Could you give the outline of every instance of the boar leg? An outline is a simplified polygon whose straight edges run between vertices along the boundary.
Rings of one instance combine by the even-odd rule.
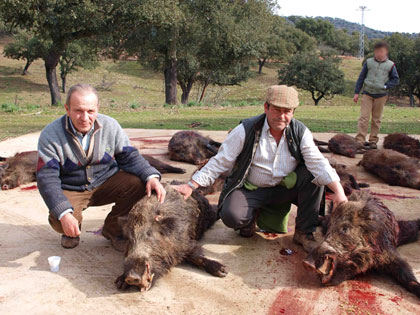
[[[409,264],[398,255],[400,254],[394,252],[389,255],[392,260],[386,267],[385,265],[383,272],[387,273],[393,276],[393,278],[409,291],[413,293],[420,298],[420,284],[417,280]]]
[[[209,259],[204,256],[201,251],[201,248],[196,247],[186,258],[186,261],[198,267],[202,268],[207,272],[215,276],[220,277],[225,277],[227,274],[226,267],[222,264],[214,260]]]

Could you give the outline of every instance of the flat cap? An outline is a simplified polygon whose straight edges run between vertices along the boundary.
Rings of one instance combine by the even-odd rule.
[[[278,107],[288,108],[292,109],[297,108],[299,104],[298,93],[295,88],[284,85],[273,85],[268,88],[267,93],[266,102],[271,105]]]

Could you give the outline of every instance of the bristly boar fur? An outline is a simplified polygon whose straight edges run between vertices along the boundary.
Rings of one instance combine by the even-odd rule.
[[[333,153],[353,158],[355,157],[357,153],[363,153],[366,151],[363,147],[363,145],[357,142],[354,137],[344,134],[337,134],[330,139],[328,145],[328,149]]]
[[[155,280],[167,273],[173,267],[184,261],[203,268],[209,273],[215,276],[222,277],[226,276],[225,267],[217,261],[211,260],[203,256],[201,247],[197,243],[204,233],[217,219],[216,207],[211,206],[205,197],[196,192],[185,201],[183,196],[169,185],[164,185],[167,192],[164,204],[159,203],[155,196],[142,198],[131,210],[123,227],[124,233],[128,240],[124,263],[124,273],[116,279],[116,284],[119,289],[126,289],[129,285],[136,286],[142,291],[149,290]]]
[[[38,156],[37,151],[29,151],[25,152],[18,153],[14,156],[6,159],[5,163],[6,167],[3,172],[3,176],[1,178],[1,186],[2,190],[6,190],[15,188],[19,186],[36,180],[36,169]]]
[[[415,277],[410,266],[398,253],[397,247],[417,240],[420,226],[420,220],[410,221],[397,221],[393,213],[380,201],[367,192],[355,192],[349,198],[349,202],[341,204],[324,219],[324,238],[320,245],[312,251],[302,264],[309,270],[314,271],[318,274],[323,285],[337,285],[346,280],[352,279],[357,275],[373,270],[389,275],[409,291],[420,297],[420,284]]]
[[[221,144],[222,143],[217,142],[194,131],[181,131],[174,134],[174,136],[170,140],[168,145],[169,157],[171,160],[187,162],[196,165],[200,165],[206,163],[208,159],[216,155]]]
[[[181,168],[175,167],[168,164],[157,159],[150,155],[143,154],[142,156],[148,161],[150,165],[157,169],[161,174],[170,173],[177,173],[181,174],[186,173],[186,170]]]
[[[348,196],[354,191],[352,190],[359,190],[363,188],[369,187],[369,184],[360,182],[357,182],[355,174],[349,170],[347,166],[343,164],[341,164],[337,162],[333,159],[332,158],[328,158],[330,165],[335,169],[340,179],[341,184],[347,197]]]
[[[418,189],[420,188],[419,159],[411,158],[399,152],[387,149],[374,149],[376,150],[371,150],[365,153],[359,164],[365,168],[365,170],[378,176],[390,185],[395,185],[408,187]]]
[[[385,149],[389,149],[394,150],[407,155],[411,157],[420,158],[420,141],[414,138],[402,133],[395,133],[389,135],[385,137],[383,145]]]

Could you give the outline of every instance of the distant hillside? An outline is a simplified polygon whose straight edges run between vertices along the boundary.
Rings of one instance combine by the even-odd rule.
[[[314,18],[326,20],[332,23],[336,28],[341,29],[346,29],[350,34],[354,32],[355,31],[360,32],[360,27],[361,27],[359,23],[350,22],[339,18],[325,17],[316,17]],[[386,32],[377,30],[367,27],[365,27],[365,32],[368,38],[370,39],[374,39],[383,38],[392,34],[392,32]],[[413,33],[412,36],[414,36],[419,35]]]

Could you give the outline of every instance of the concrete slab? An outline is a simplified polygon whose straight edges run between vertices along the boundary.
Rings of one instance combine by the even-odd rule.
[[[127,314],[136,313],[159,314],[420,314],[420,301],[384,275],[370,274],[342,284],[336,287],[322,288],[316,276],[305,271],[301,263],[305,255],[301,248],[291,242],[294,224],[291,219],[288,234],[279,236],[259,235],[251,239],[242,239],[218,221],[202,240],[206,255],[221,261],[229,268],[229,275],[223,279],[215,278],[202,271],[186,265],[177,266],[166,276],[158,281],[151,291],[143,293],[134,290],[119,292],[114,285],[115,278],[121,273],[123,256],[111,248],[109,242],[95,232],[101,227],[110,206],[90,208],[84,214],[84,222],[80,247],[67,251],[60,246],[59,237],[47,224],[47,210],[37,190],[30,183],[27,190],[20,188],[8,191],[0,191],[0,287],[0,314],[66,314],[70,313],[89,314],[114,313]],[[372,191],[381,195],[387,205],[401,218],[412,219],[420,217],[419,206],[420,191],[401,187],[391,187],[382,183],[379,179],[364,172],[361,167],[356,166],[360,157],[352,159],[340,156],[333,157],[339,161],[349,166],[357,172],[359,180],[370,183]],[[144,153],[154,154],[159,158],[169,162],[166,153],[167,142],[175,131],[127,129],[127,133],[135,145]],[[22,151],[36,149],[38,132],[0,143],[0,156],[7,156]],[[401,247],[399,251],[409,262],[420,280],[420,242]],[[192,165],[170,161],[170,163],[188,169],[187,174],[163,176],[165,181],[176,179],[186,180],[196,168]],[[50,273],[47,258],[52,255],[61,255],[63,260],[58,274]],[[227,133],[223,131],[201,131],[222,142]],[[295,252],[292,256],[284,256],[279,253],[282,248],[290,248]],[[314,134],[319,140],[328,140],[333,134]],[[217,202],[217,196],[210,196],[210,201]],[[292,219],[296,214],[296,209],[292,209]],[[414,199],[402,199],[408,196]]]

